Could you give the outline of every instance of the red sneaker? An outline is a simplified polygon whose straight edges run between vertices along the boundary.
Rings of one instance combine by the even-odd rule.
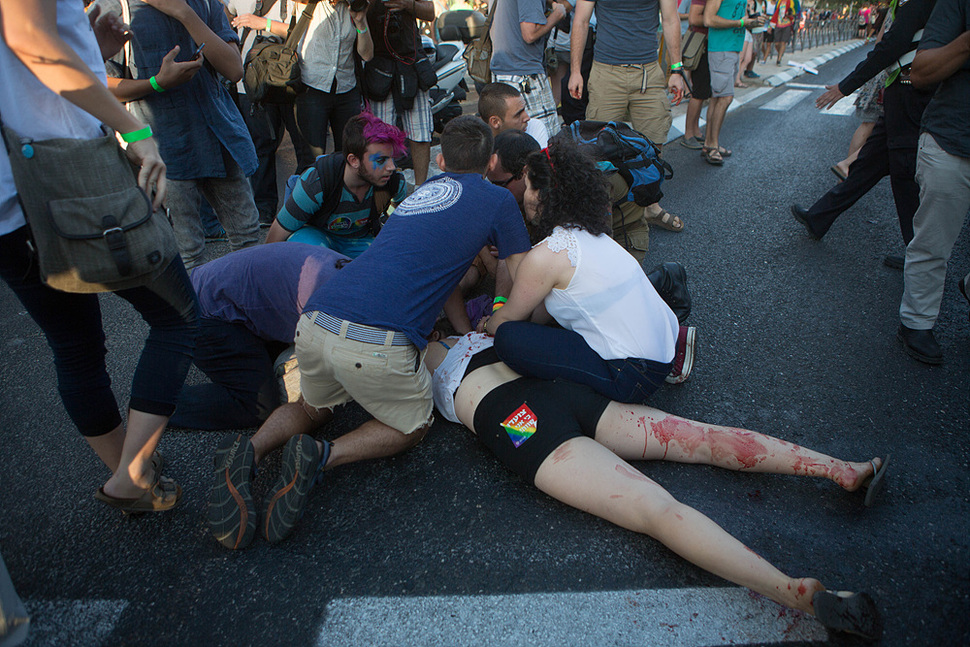
[[[692,327],[680,326],[672,369],[670,374],[665,378],[667,383],[678,384],[685,382],[688,378],[693,367],[695,350],[696,336],[696,328]]]

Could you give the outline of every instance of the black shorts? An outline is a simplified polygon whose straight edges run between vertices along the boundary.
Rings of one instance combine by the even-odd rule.
[[[708,54],[706,50],[699,60],[697,68],[691,72],[691,96],[696,99],[703,100],[709,100],[712,96],[712,92],[710,72],[708,60]]]
[[[543,461],[565,441],[584,435],[593,439],[598,422],[611,400],[585,386],[561,380],[551,381],[523,377],[499,386],[486,395],[479,404],[474,415],[474,425],[479,439],[508,467],[530,483],[534,483],[536,473]]]

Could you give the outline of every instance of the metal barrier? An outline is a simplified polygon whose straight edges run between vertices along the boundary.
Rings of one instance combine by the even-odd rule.
[[[830,19],[822,21],[812,20],[807,20],[804,27],[792,33],[788,49],[792,52],[842,42],[856,37],[858,26],[855,20],[847,18],[845,19]]]

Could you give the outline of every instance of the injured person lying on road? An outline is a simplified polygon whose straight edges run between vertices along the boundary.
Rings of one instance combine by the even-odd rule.
[[[626,461],[660,460],[711,465],[730,470],[825,477],[848,491],[865,490],[865,504],[869,506],[884,483],[889,458],[850,463],[766,435],[742,429],[705,424],[670,415],[651,407],[617,403],[580,384],[521,377],[498,359],[489,336],[471,332],[463,337],[442,338],[429,344],[425,362],[432,372],[435,406],[448,420],[465,425],[508,467],[547,494],[571,506],[589,512],[625,528],[648,535],[692,563],[730,581],[746,587],[778,603],[814,615],[825,627],[874,639],[881,633],[879,614],[869,594],[830,591],[816,578],[791,578],[756,554],[702,513],[673,499],[672,495]]]

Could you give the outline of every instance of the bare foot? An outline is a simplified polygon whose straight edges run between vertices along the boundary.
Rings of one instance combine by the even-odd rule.
[[[877,457],[869,461],[861,463],[849,463],[852,474],[847,473],[840,475],[840,479],[837,481],[842,487],[848,491],[856,491],[868,481],[883,464],[883,459]]]
[[[783,604],[789,607],[814,615],[814,610],[812,604],[812,598],[816,592],[825,590],[825,588],[819,580],[812,578],[792,578],[785,589],[779,591]]]

